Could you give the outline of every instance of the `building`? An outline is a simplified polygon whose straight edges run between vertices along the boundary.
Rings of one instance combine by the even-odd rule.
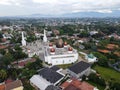
[[[29,57],[33,57],[34,55],[38,55],[39,57],[40,53],[43,53],[43,46],[44,48],[42,41],[41,40],[37,40],[31,43],[26,43],[28,44],[24,47],[23,48],[23,52],[25,52],[28,56]]]
[[[12,62],[12,65],[16,68],[24,68],[30,61],[32,63],[36,61],[36,59],[34,58],[25,58],[27,59],[16,61]]]
[[[78,59],[78,54],[77,50],[73,49],[70,45],[66,44],[68,43],[66,42],[63,43],[62,39],[58,39],[56,43],[56,45],[54,45],[51,43],[49,43],[49,45],[45,47],[44,58],[45,58],[45,62],[49,63],[47,64],[55,65],[66,64],[70,64],[76,62]]]
[[[43,42],[47,42],[47,40],[46,31],[44,29],[44,33]]]
[[[97,59],[92,53],[90,54],[85,55],[85,59],[90,63],[98,62],[97,61]]]
[[[98,31],[90,31],[90,35],[94,35],[98,34]]]
[[[29,57],[34,57],[32,56],[36,55],[41,57],[41,53],[43,58],[44,54],[43,56],[44,50],[44,45],[45,47],[44,43],[47,43],[47,39],[45,29],[44,32],[43,43],[42,40],[37,40],[31,43],[26,43],[25,38],[22,32],[22,42],[21,40],[22,44],[23,48],[22,46],[23,50],[23,52],[25,52],[28,56]]]
[[[23,31],[22,34],[22,42],[21,40],[22,46],[26,46],[26,42]]]
[[[33,75],[31,79],[30,80],[31,85],[38,89],[43,90],[45,90],[48,86],[52,85],[56,86],[64,77],[62,74],[61,75],[57,69],[59,68],[54,67],[52,68],[45,68],[41,69],[38,75]]]
[[[88,76],[90,74],[91,70],[90,66],[91,68],[91,65],[90,64],[83,61],[79,61],[81,62],[76,63],[67,69],[68,73],[71,77],[79,78],[83,76],[84,75]]]
[[[53,85],[52,85],[48,86],[45,90],[63,90],[58,87]]]
[[[5,84],[0,84],[0,90],[5,90]]]
[[[6,39],[11,39],[12,38],[12,34],[3,34],[3,38]]]
[[[112,52],[106,49],[98,49],[97,51],[104,54],[108,54]]]
[[[73,79],[70,79],[65,82],[60,86],[62,89],[63,90],[99,90],[97,88],[84,81],[82,82],[76,79],[72,78]]]
[[[16,80],[16,81],[9,83],[5,85],[5,90],[23,90],[24,87],[23,86],[21,80]]]

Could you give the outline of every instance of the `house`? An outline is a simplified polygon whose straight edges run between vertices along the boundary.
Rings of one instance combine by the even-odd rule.
[[[51,85],[49,86],[44,90],[62,90],[58,87],[53,85]]]
[[[119,48],[119,46],[115,44],[108,44],[106,47],[107,49],[112,50]]]
[[[94,35],[98,34],[98,31],[90,31],[90,35]]]
[[[85,49],[85,46],[83,45],[79,45],[80,50],[81,49]]]
[[[5,85],[5,90],[23,90],[23,86],[21,80],[16,80],[16,81],[9,83]]]
[[[36,88],[41,90],[45,90],[48,86],[52,85],[56,86],[64,77],[63,75],[58,72],[58,68],[55,67],[47,68],[48,67],[41,69],[38,75],[33,75],[31,79],[30,80],[31,85]]]
[[[81,62],[76,63],[67,69],[68,73],[71,77],[79,78],[83,76],[84,75],[88,76],[90,74],[91,70],[91,65],[90,64],[83,61],[79,61]]]
[[[59,35],[60,34],[59,30],[54,30],[52,31],[55,35]]]
[[[97,61],[97,58],[91,53],[92,54],[87,54],[85,57],[85,58],[88,62],[93,63]]]
[[[14,67],[23,68],[25,67],[27,63],[31,62],[31,63],[36,61],[36,59],[34,58],[25,58],[27,59],[16,61],[12,62],[12,65],[14,65]]]
[[[107,54],[111,52],[111,51],[104,49],[98,49],[98,52],[100,52],[104,54]]]
[[[9,46],[5,45],[1,45],[0,43],[0,49],[5,49]]]
[[[60,86],[62,89],[63,90],[99,90],[97,88],[88,83],[84,81],[82,82],[76,79],[72,78],[73,79],[70,79],[65,82]]]
[[[0,84],[0,90],[5,90],[5,84]]]

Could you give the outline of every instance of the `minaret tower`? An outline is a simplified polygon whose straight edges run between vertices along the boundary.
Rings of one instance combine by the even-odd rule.
[[[46,31],[44,29],[44,33],[43,42],[47,42],[47,40]]]
[[[26,46],[26,42],[23,31],[22,34],[22,42],[21,40],[22,46]]]

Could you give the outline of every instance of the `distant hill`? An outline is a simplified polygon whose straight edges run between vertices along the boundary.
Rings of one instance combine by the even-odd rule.
[[[54,18],[59,17],[65,17],[72,18],[76,17],[80,18],[89,17],[94,17],[98,18],[109,17],[120,17],[120,11],[119,10],[115,10],[111,13],[106,13],[92,12],[81,12],[73,13],[69,13],[61,15],[51,15],[37,14],[27,15],[15,16],[12,17],[22,17],[27,18],[25,17],[32,18],[52,18],[56,17]],[[9,16],[8,15],[8,17],[9,17]]]
[[[114,11],[111,13],[106,13],[92,12],[81,12],[73,13],[69,13],[61,15],[50,15],[36,14],[28,15],[28,17],[120,17],[120,11],[116,10],[118,11]]]
[[[92,12],[80,12],[76,13],[64,14],[63,17],[120,17],[120,11],[114,11],[111,13],[106,13]]]

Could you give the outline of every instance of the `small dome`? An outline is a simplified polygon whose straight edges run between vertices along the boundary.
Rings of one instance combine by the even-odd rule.
[[[65,47],[67,44],[67,42],[64,42]]]
[[[69,46],[68,51],[72,51],[73,50],[71,46],[70,48]]]
[[[51,47],[50,52],[55,52],[55,50],[56,49],[52,48]]]
[[[54,45],[51,43],[49,43],[50,48],[52,46]]]

